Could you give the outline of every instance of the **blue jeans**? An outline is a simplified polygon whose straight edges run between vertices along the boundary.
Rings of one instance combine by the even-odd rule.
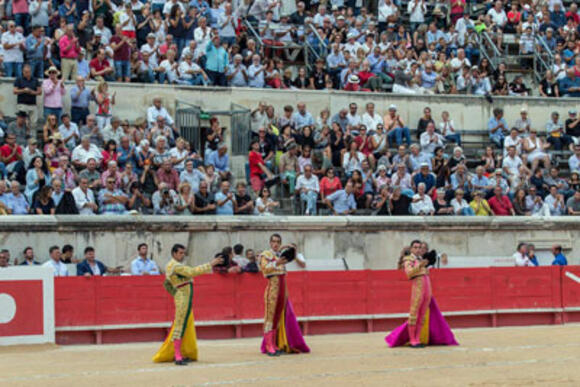
[[[80,127],[81,125],[86,123],[86,118],[89,114],[89,109],[87,108],[75,107],[71,107],[71,121],[75,123]]]
[[[491,137],[490,135],[490,141],[496,145],[499,149],[503,149],[504,136],[497,136]]]
[[[28,13],[16,13],[18,14],[14,14],[14,20],[16,25],[22,27],[24,31],[23,35],[26,36],[28,33],[28,31],[30,16]]]
[[[32,77],[38,78],[39,79],[43,79],[44,77],[44,61],[41,59],[32,59],[28,61],[29,66],[30,65],[32,73]]]
[[[409,129],[406,127],[398,127],[391,130],[388,134],[388,140],[390,144],[394,144],[396,140],[396,145],[402,145],[403,141],[403,135],[405,138],[406,145],[409,146],[411,142],[410,133]]]
[[[130,62],[128,61],[114,61],[115,69],[115,74],[117,78],[117,79],[122,78],[130,78],[131,74],[130,67]]]
[[[0,162],[0,179],[3,181],[6,175],[6,168],[4,163]]]
[[[236,38],[235,36],[233,37],[220,37],[221,41],[223,42],[227,42],[229,47],[236,43]]]
[[[190,85],[197,86],[206,85],[207,83],[204,78],[203,75],[199,74],[195,74],[197,75],[192,75],[192,78],[188,80],[186,80],[186,83]]]
[[[475,215],[474,210],[470,207],[466,207],[461,210],[461,215],[466,216],[473,216]]]
[[[56,108],[44,107],[44,119],[47,120],[45,119],[49,116],[47,115],[53,114],[56,116],[59,123],[60,125],[60,120],[62,109],[63,108]]]
[[[21,62],[6,62],[5,61],[4,66],[5,77],[13,77],[18,78],[22,76],[22,69],[23,63]]]
[[[155,76],[155,72],[151,69],[146,70],[148,71],[139,74],[138,76],[138,80],[143,83],[152,83],[155,81],[156,77]]]
[[[300,199],[304,202],[306,202],[306,207],[307,207],[306,211],[311,215],[316,215],[318,193],[314,191],[309,191],[307,192],[302,192],[300,195]]]
[[[455,134],[450,134],[445,136],[445,139],[450,142],[456,143],[459,146],[461,146],[461,139],[459,134],[457,133]]]

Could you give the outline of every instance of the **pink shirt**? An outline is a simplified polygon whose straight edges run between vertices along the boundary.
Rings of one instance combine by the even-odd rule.
[[[64,87],[61,88],[62,81],[58,80],[56,85],[49,79],[45,79],[42,84],[42,89],[44,93],[44,106],[51,108],[62,108],[62,97],[66,92]]]
[[[13,0],[13,4],[12,6],[14,15],[15,14],[29,13],[28,1],[26,0]]]
[[[67,48],[70,44],[72,39],[74,39],[74,36],[71,40],[67,35],[63,35],[59,41],[59,46],[60,50],[61,58],[73,59],[77,58],[80,52],[80,48],[79,48],[78,44],[73,44],[71,48],[67,50]]]

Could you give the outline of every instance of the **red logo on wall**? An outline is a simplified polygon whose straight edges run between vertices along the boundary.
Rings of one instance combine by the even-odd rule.
[[[0,281],[0,336],[42,335],[44,332],[43,322],[44,318],[43,313],[43,288],[42,280],[9,280],[5,281]]]

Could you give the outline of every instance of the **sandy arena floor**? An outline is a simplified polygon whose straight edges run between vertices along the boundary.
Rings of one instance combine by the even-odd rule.
[[[389,349],[383,341],[384,333],[312,336],[306,338],[313,351],[307,355],[289,355],[278,358],[269,358],[257,352],[260,339],[247,339],[220,341],[199,341],[201,361],[184,367],[178,367],[171,364],[154,364],[149,361],[160,344],[153,343],[92,346],[53,346],[0,348],[0,386],[36,385],[49,386],[211,386],[216,385],[295,386],[484,386],[513,385],[580,386],[580,325],[538,327],[455,330],[461,347],[433,347],[421,350],[407,348]]]

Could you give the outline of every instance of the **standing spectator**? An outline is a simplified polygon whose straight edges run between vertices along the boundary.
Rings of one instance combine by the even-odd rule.
[[[115,28],[115,34],[110,41],[112,50],[115,52],[113,56],[115,67],[115,72],[118,82],[130,82],[131,75],[130,72],[131,38],[124,34],[122,28],[121,24],[117,24]]]
[[[14,77],[18,78],[22,76],[22,68],[24,60],[23,54],[26,50],[26,44],[25,39],[21,33],[16,30],[16,24],[12,21],[8,21],[8,31],[1,34],[1,45],[3,50],[0,51],[3,55],[4,65],[4,76],[9,77]],[[26,4],[26,0],[19,0],[22,2]]]
[[[520,242],[517,247],[517,250],[513,255],[515,266],[519,267],[532,266],[533,264],[529,259],[528,255],[527,254],[527,247],[526,243]]]
[[[553,259],[552,265],[555,265],[564,266],[568,265],[567,259],[562,252],[562,246],[557,244],[552,246],[551,251],[554,256],[554,261]]]
[[[512,204],[507,196],[503,195],[502,188],[499,186],[494,186],[494,197],[490,198],[488,202],[491,209],[496,216],[514,216],[515,212]]]
[[[296,193],[300,195],[300,200],[306,203],[305,215],[316,215],[317,211],[317,201],[320,189],[318,178],[317,176],[312,174],[312,166],[307,164],[304,168],[304,174],[298,177],[296,187]]]
[[[16,107],[17,111],[24,111],[30,118],[30,125],[36,125],[38,119],[37,98],[42,93],[40,84],[37,78],[32,76],[32,70],[30,65],[25,64],[22,69],[22,76],[17,78],[14,83],[14,87],[13,91],[16,96],[17,94],[17,105]]]
[[[54,276],[56,277],[69,276],[68,270],[65,264],[61,260],[61,252],[59,246],[53,246],[49,248],[49,260],[41,266],[52,268]]]
[[[64,82],[58,79],[60,73],[56,67],[52,66],[47,70],[48,74],[48,79],[45,79],[42,84],[42,89],[44,93],[44,118],[46,119],[51,114],[55,115],[60,122],[61,113],[63,105],[63,97],[66,92]]]
[[[45,38],[43,32],[43,27],[37,25],[33,25],[31,34],[26,39],[26,59],[31,68],[32,77],[36,79],[42,79],[44,75],[44,63],[45,51],[47,48],[45,44]]]
[[[140,243],[137,248],[138,253],[131,263],[131,275],[158,275],[160,274],[158,266],[151,258],[147,257],[148,251],[148,245],[145,243]]]
[[[89,105],[91,98],[91,93],[85,86],[85,79],[81,76],[76,76],[76,84],[70,89],[71,105],[71,118],[72,122],[78,126],[82,126],[86,123],[86,119],[89,114]]]
[[[227,82],[225,73],[228,65],[228,53],[220,41],[220,37],[215,35],[207,45],[205,50],[206,54],[206,70],[214,86],[227,86]]]
[[[96,214],[98,210],[98,206],[96,203],[93,191],[89,187],[89,179],[85,177],[80,177],[79,182],[79,186],[73,189],[72,193],[75,203],[80,215],[92,215]]]
[[[80,46],[78,37],[74,35],[74,25],[69,23],[66,27],[66,32],[60,39],[58,43],[59,47],[61,60],[62,80],[75,79],[78,71],[78,64],[77,59],[80,53]]]
[[[279,165],[280,176],[283,183],[288,184],[290,193],[293,193],[295,186],[297,174],[300,172],[298,164],[297,151],[297,146],[295,142],[291,142],[286,151],[280,158]]]

